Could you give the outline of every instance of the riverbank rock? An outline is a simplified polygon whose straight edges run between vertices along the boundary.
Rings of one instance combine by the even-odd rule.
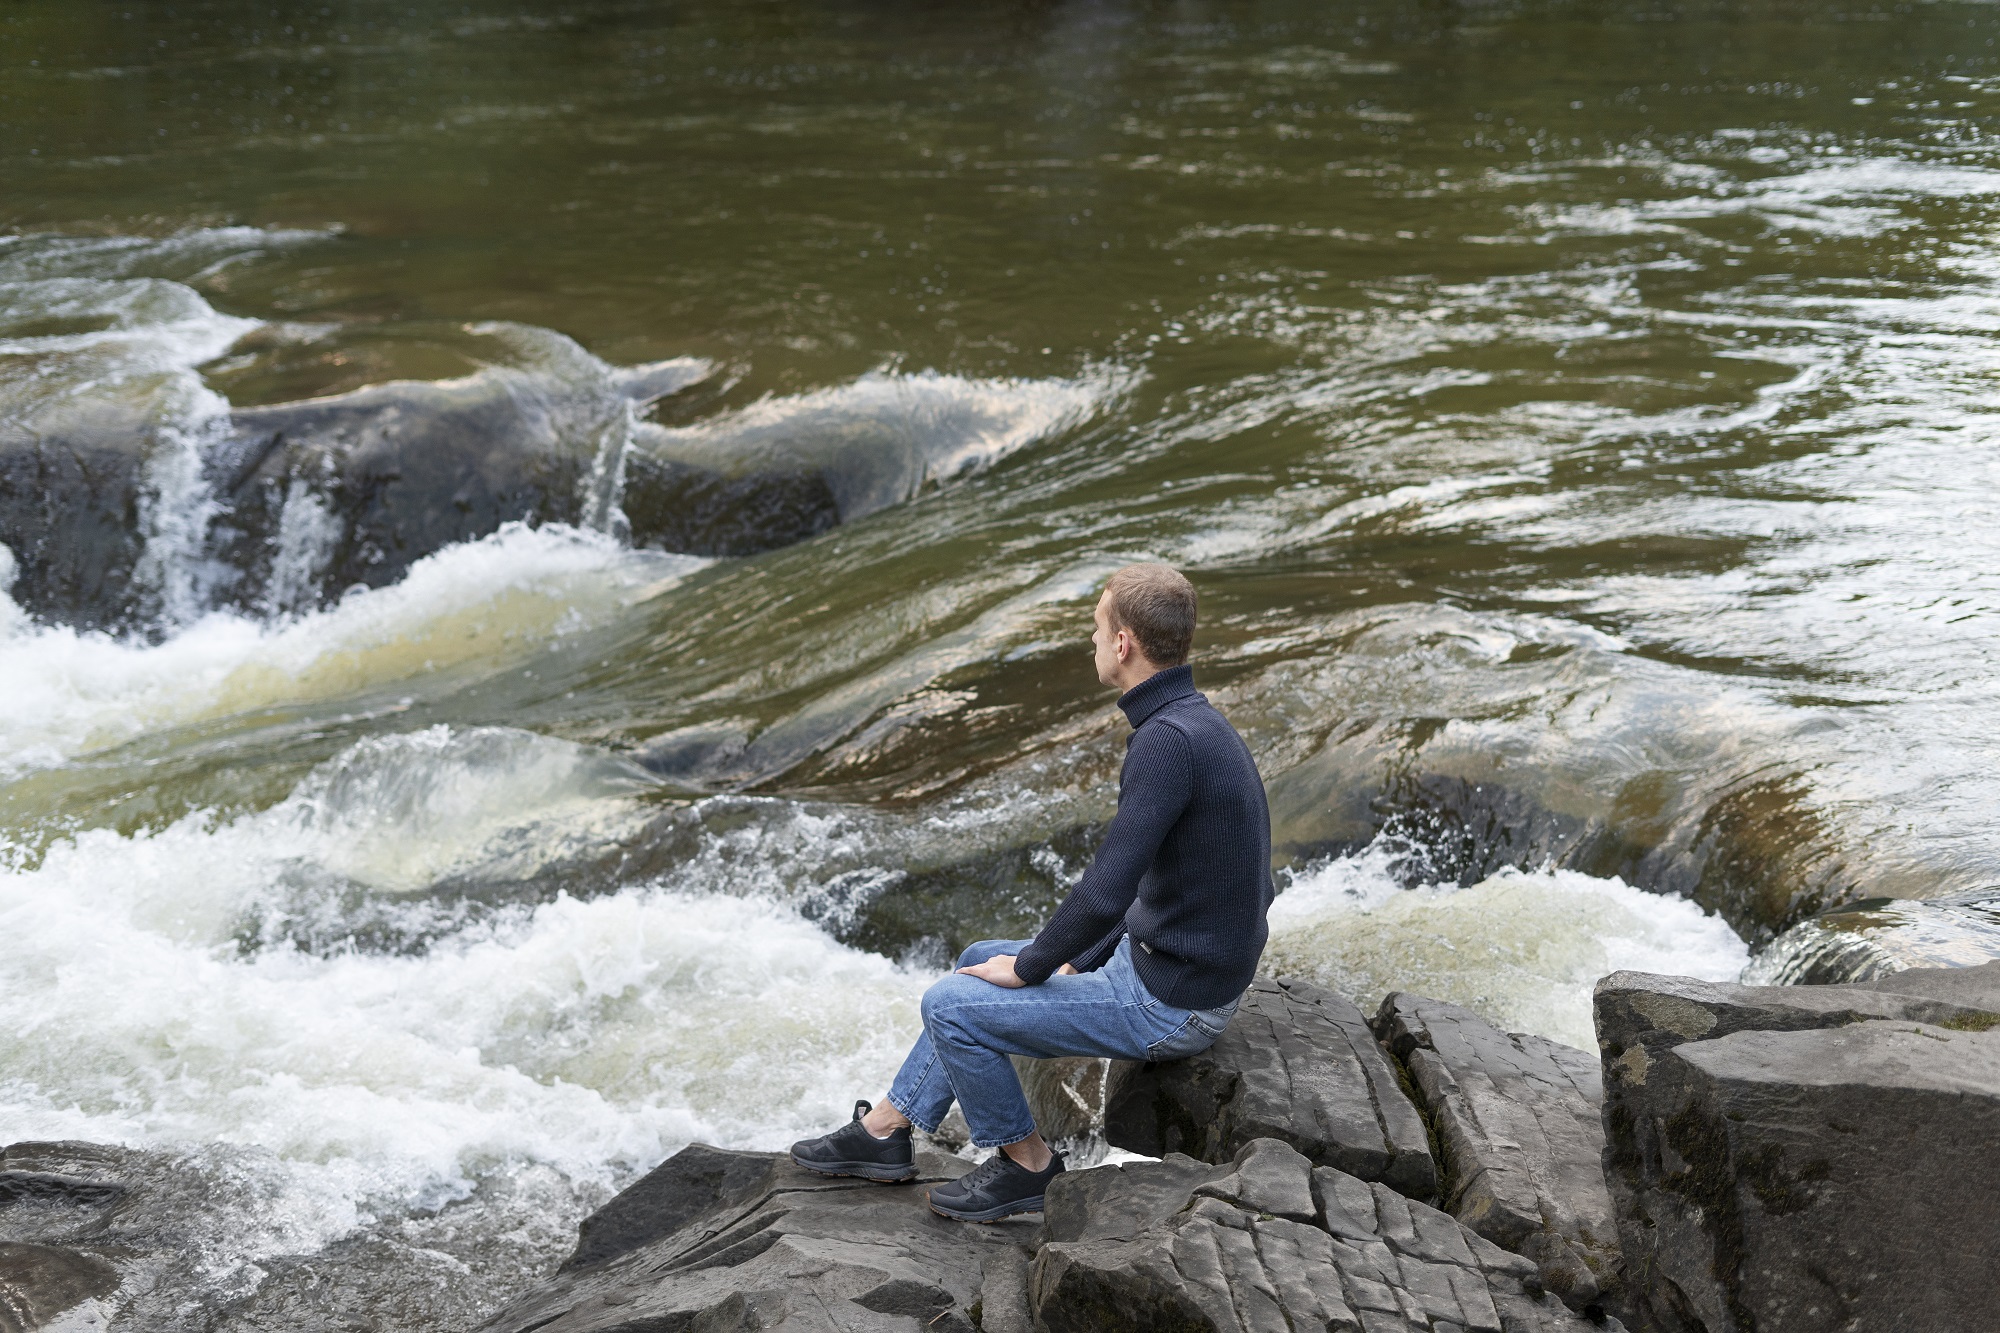
[[[1994,1201],[2000,1180],[2000,1031],[2000,965],[1898,974],[1864,985],[1759,988],[1619,972],[1598,983],[1596,1009],[1605,1083],[1605,1177],[1617,1216],[1634,1305],[1661,1329],[1722,1333],[1774,1328],[1802,1331],[1982,1327],[2000,1294],[1985,1239],[2000,1232]]]
[[[1614,1319],[1594,1326],[1541,1290],[1534,1264],[1494,1246],[1435,1209],[1331,1168],[1315,1167],[1287,1144],[1265,1138],[1246,1145],[1231,1163],[1214,1167],[1177,1154],[1156,1162],[1100,1168],[1064,1176],[1049,1191],[1046,1237],[1031,1271],[1035,1326],[1050,1333],[1149,1333],[1158,1329],[1235,1331],[1327,1330],[1331,1333],[1389,1333],[1395,1331],[1510,1333],[1620,1327]]]
[[[1534,1035],[1504,1033],[1465,1008],[1397,991],[1384,998],[1374,1024],[1380,1039],[1407,1069],[1440,1142],[1444,1207],[1479,1236],[1535,1261],[1544,1285],[1576,1310],[1616,1309],[1623,1285],[1615,1215],[1603,1178],[1602,1087],[1597,1057]]]
[[[489,1333],[643,1333],[663,1329],[737,1330],[780,1326],[795,1330],[867,1331],[1028,1329],[1026,1264],[1040,1227],[1032,1216],[983,1227],[952,1222],[929,1211],[924,1187],[963,1175],[971,1162],[921,1151],[916,1183],[893,1186],[814,1175],[778,1154],[732,1152],[695,1144],[667,1161],[584,1222],[577,1250],[555,1276],[481,1326]]]
[[[1285,1141],[1312,1161],[1424,1200],[1436,1196],[1439,1174],[1423,1121],[1359,1009],[1343,997],[1304,982],[1258,978],[1247,992],[1225,1032],[1208,1050],[1189,1059],[1158,1063],[1114,1062],[1105,1104],[1105,1136],[1112,1145],[1154,1157],[1179,1152],[1210,1163],[1230,1162],[1245,1145],[1261,1137]]]

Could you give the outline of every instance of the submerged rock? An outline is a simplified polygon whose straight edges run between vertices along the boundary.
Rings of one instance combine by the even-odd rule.
[[[782,1326],[802,1330],[971,1330],[1027,1327],[1025,1265],[1040,1225],[1031,1217],[981,1227],[947,1220],[928,1210],[924,1188],[970,1171],[970,1161],[920,1152],[918,1181],[893,1187],[854,1179],[829,1179],[797,1168],[782,1154],[732,1152],[697,1144],[674,1156],[584,1222],[577,1251],[555,1276],[483,1324],[488,1333],[630,1333],[669,1328],[737,1329]]]
[[[1179,1154],[1154,1163],[1099,1168],[1062,1177],[1050,1188],[1046,1240],[1034,1260],[1032,1296],[1037,1327],[1052,1333],[1149,1333],[1157,1329],[1235,1331],[1327,1330],[1331,1333],[1388,1333],[1392,1330],[1510,1333],[1620,1327],[1614,1319],[1592,1325],[1540,1290],[1534,1265],[1487,1242],[1441,1212],[1331,1168],[1315,1167],[1286,1144],[1263,1138],[1250,1143],[1226,1166],[1205,1166]]]
[[[1982,1327],[2000,1294],[1986,1245],[1941,1243],[1943,1237],[1992,1234],[1992,1200],[2000,1183],[2000,1032],[2000,963],[1970,969],[1902,972],[1865,986],[1744,987],[1633,973],[1617,973],[1598,983],[1596,1009],[1605,1083],[1605,1176],[1617,1217],[1634,1302],[1659,1328],[1681,1332]]]
[[[1810,918],[1785,931],[1753,962],[1754,979],[1771,985],[1820,985],[1869,981],[1892,981],[1903,970],[1969,969],[2000,958],[2000,893],[1989,890],[1935,899],[1873,899],[1854,902]]]
[[[1535,1261],[1544,1285],[1578,1311],[1617,1306],[1623,1278],[1615,1217],[1603,1178],[1602,1086],[1596,1056],[1533,1035],[1504,1033],[1465,1008],[1397,991],[1385,997],[1374,1023],[1382,1041],[1406,1066],[1438,1137],[1443,1161],[1443,1204],[1458,1220],[1486,1239]]]
[[[484,323],[466,331],[499,344],[498,362],[459,379],[391,381],[304,401],[231,409],[209,394],[204,410],[158,420],[135,410],[88,404],[26,422],[0,422],[0,540],[17,558],[14,598],[33,614],[82,628],[144,627],[160,615],[160,570],[174,564],[208,602],[268,613],[316,607],[353,586],[384,587],[424,556],[514,523],[565,523],[627,536],[637,545],[696,555],[747,555],[791,544],[901,502],[980,468],[1087,413],[1107,386],[1073,381],[971,380],[953,376],[873,374],[847,385],[757,403],[677,428],[640,419],[650,405],[708,376],[710,364],[692,357],[627,368],[606,365],[563,336],[524,326]]]
[[[1275,1138],[1293,1146],[1316,1164],[1332,1166],[1364,1180],[1378,1180],[1409,1196],[1428,1199],[1437,1193],[1438,1173],[1422,1118],[1405,1093],[1360,1010],[1343,997],[1307,983],[1259,978],[1248,990],[1224,1034],[1207,1051],[1190,1059],[1160,1063],[1115,1062],[1106,1101],[1105,1138],[1117,1147],[1157,1157],[1177,1151],[1208,1162],[1226,1162],[1254,1139]]]

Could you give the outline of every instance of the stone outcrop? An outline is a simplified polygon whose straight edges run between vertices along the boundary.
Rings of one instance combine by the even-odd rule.
[[[849,1333],[1028,1329],[1026,1267],[1040,1224],[1032,1216],[983,1227],[950,1221],[929,1212],[924,1189],[970,1170],[971,1162],[930,1152],[919,1153],[920,1177],[913,1185],[888,1186],[852,1179],[830,1179],[801,1170],[779,1154],[729,1152],[697,1144],[674,1156],[585,1221],[577,1250],[555,1276],[482,1326],[491,1333],[642,1333],[668,1329],[734,1330],[777,1327]]]
[[[485,1333],[655,1333],[663,1329],[932,1330],[991,1333],[1147,1333],[1164,1328],[1239,1333],[1277,1333],[1306,1328],[1343,1333],[1577,1333],[1592,1326],[1542,1290],[1534,1264],[1488,1243],[1443,1213],[1306,1159],[1286,1144],[1263,1138],[1220,1166],[1175,1154],[1160,1161],[1071,1172],[1052,1185],[1045,1219],[1021,1218],[985,1228],[946,1221],[927,1211],[923,1186],[969,1169],[969,1163],[925,1153],[916,1185],[888,1186],[813,1176],[775,1155],[732,1152],[696,1145],[675,1156],[585,1222],[577,1251],[553,1278],[487,1322]]]
[[[1333,1167],[1363,1180],[1380,1181],[1411,1198],[1430,1199],[1438,1190],[1438,1172],[1423,1121],[1359,1009],[1346,999],[1308,983],[1260,978],[1251,987],[1222,1037],[1204,1053],[1186,1060],[1158,1063],[1115,1062],[1106,1099],[1105,1136],[1116,1147],[1152,1156],[1178,1152],[1212,1163],[1228,1162],[1253,1139],[1272,1138],[1290,1144],[1315,1164]]]
[[[1511,1333],[1617,1327],[1616,1320],[1593,1326],[1540,1289],[1534,1264],[1492,1245],[1437,1210],[1331,1168],[1315,1167],[1286,1144],[1265,1138],[1245,1145],[1234,1162],[1217,1168],[1175,1154],[1159,1162],[1102,1168],[1061,1178],[1050,1190],[1046,1240],[1034,1260],[1032,1295],[1037,1328],[1052,1333],[1147,1333],[1161,1329],[1256,1333],[1309,1329],[1340,1333],[1411,1331]]]
[[[1503,1032],[1465,1008],[1398,991],[1385,997],[1376,1018],[1376,1033],[1407,1069],[1441,1145],[1444,1208],[1478,1235],[1536,1262],[1543,1284],[1577,1310],[1616,1309],[1622,1280],[1616,1221],[1603,1178],[1602,1088],[1596,1056],[1536,1036]]]
[[[2000,1278],[1985,1255],[2000,1167],[2000,1031],[2000,964],[1968,969],[1902,972],[1866,985],[1758,988],[1620,972],[1599,982],[1595,1004],[1605,1080],[1605,1177],[1617,1214],[1632,1301],[1657,1329],[1705,1333],[1979,1327],[2000,1300]]]

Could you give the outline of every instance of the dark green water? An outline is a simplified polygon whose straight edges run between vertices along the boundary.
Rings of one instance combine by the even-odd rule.
[[[1199,678],[1250,738],[1271,787],[1281,870],[1329,896],[1297,919],[1286,963],[1359,991],[1411,972],[1510,1021],[1573,1039],[1590,978],[1623,959],[1721,973],[1740,965],[1676,898],[1690,897],[1758,945],[1820,908],[1879,895],[1936,899],[2000,880],[1993,667],[2000,560],[1997,20],[1985,5],[805,4],[94,4],[20,0],[0,18],[0,422],[41,439],[104,416],[186,443],[215,412],[409,379],[532,373],[582,394],[610,366],[700,357],[712,373],[652,411],[674,447],[946,458],[920,494],[776,551],[696,565],[596,537],[515,531],[448,549],[398,583],[301,616],[203,615],[202,534],[230,521],[157,443],[149,546],[184,597],[151,638],[115,642],[14,616],[0,641],[0,826],[12,867],[0,896],[0,988],[37,1017],[0,1044],[0,1104],[50,1135],[238,1143],[327,1173],[305,1195],[405,1208],[415,1192],[545,1170],[563,1203],[695,1136],[767,1146],[892,1069],[927,967],[957,942],[1032,925],[1079,867],[1112,803],[1119,726],[1084,657],[1093,584],[1127,559],[1173,560],[1202,591]],[[142,962],[110,1012],[55,983],[100,936]],[[356,1089],[451,1130],[386,1146],[353,1129]],[[1397,885],[1473,882],[1506,865],[1538,873],[1417,909]],[[281,1041],[225,1011],[344,1015]],[[501,1107],[472,1128],[437,1107]]]

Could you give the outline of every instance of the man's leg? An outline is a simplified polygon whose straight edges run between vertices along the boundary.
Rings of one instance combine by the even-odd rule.
[[[936,1130],[956,1097],[927,1029],[920,1036],[903,1063],[887,1095],[877,1101],[861,1123],[876,1138],[885,1138],[900,1128],[913,1124],[930,1134]],[[963,951],[953,967],[974,966],[1000,954],[1017,953],[1031,941],[1021,940],[988,940],[973,944]]]
[[[923,999],[926,1033],[937,1061],[947,1075],[977,1146],[1001,1148],[1024,1147],[1008,1155],[1033,1170],[1047,1163],[1047,1149],[1039,1137],[1010,1056],[1144,1058],[1147,1043],[1155,1039],[1152,1029],[1131,1012],[1138,998],[1129,978],[1110,968],[1082,975],[1053,977],[1038,986],[1009,990],[978,978],[953,974],[933,985]]]

